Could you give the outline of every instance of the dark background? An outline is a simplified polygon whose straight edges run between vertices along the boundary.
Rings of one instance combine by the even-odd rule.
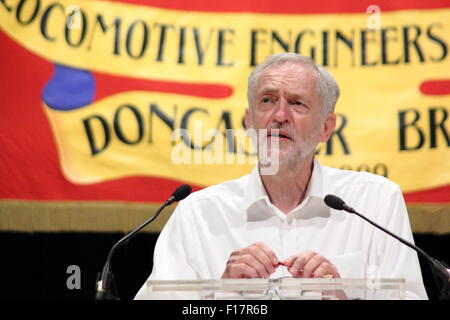
[[[93,300],[95,295],[95,284],[97,275],[102,269],[111,246],[124,235],[120,233],[32,233],[0,232],[0,299],[50,299],[73,300]],[[153,250],[158,234],[150,233],[140,233],[118,251],[112,262],[113,272],[115,277],[120,298],[126,300],[132,299],[150,274],[152,266]],[[445,235],[423,234],[414,234],[415,243],[433,257],[450,265],[450,233]],[[430,299],[437,299],[439,295],[427,263],[419,257],[426,289]],[[69,290],[66,285],[66,281],[71,274],[67,273],[67,268],[71,265],[78,265],[81,270],[81,288]]]

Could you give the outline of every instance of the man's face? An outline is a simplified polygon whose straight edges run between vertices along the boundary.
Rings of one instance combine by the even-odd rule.
[[[291,162],[296,163],[301,160],[313,156],[316,147],[319,142],[325,142],[331,134],[335,125],[335,117],[332,112],[321,118],[321,102],[316,73],[308,66],[289,62],[284,64],[270,67],[264,70],[257,79],[254,87],[251,110],[246,110],[246,124],[248,128],[254,128],[258,133],[258,129],[267,129],[268,149],[271,150],[271,139],[278,139],[279,145],[280,164]],[[279,136],[274,133],[271,129],[279,129]]]

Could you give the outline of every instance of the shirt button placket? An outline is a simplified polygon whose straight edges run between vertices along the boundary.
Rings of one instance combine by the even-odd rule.
[[[293,248],[295,245],[295,239],[294,228],[292,228],[292,224],[289,224],[287,219],[286,219],[282,222],[281,231],[281,241],[282,253],[281,251],[282,256],[279,256],[280,260],[283,260],[287,258],[293,254]],[[290,274],[285,267],[283,267],[282,274],[282,276],[287,277],[291,276]]]

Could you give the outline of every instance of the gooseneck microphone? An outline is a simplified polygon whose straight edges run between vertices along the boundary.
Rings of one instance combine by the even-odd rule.
[[[439,289],[440,293],[439,300],[450,300],[450,272],[445,264],[433,258],[421,249],[413,244],[398,236],[386,229],[367,218],[348,205],[340,198],[334,195],[330,194],[324,197],[325,204],[331,208],[337,210],[343,210],[353,214],[357,215],[368,222],[373,225],[377,228],[388,234],[409,247],[413,249],[421,255],[429,263],[434,277]]]
[[[156,212],[153,216],[141,225],[128,234],[122,238],[114,245],[110,251],[105,264],[102,272],[97,281],[96,290],[96,300],[120,300],[116,292],[114,293],[111,291],[116,291],[114,280],[111,267],[111,260],[117,249],[137,234],[141,230],[154,220],[162,211],[166,207],[170,205],[174,202],[180,201],[187,197],[191,193],[192,189],[189,185],[182,185],[175,190],[171,196],[165,202]],[[110,286],[113,285],[113,288]]]

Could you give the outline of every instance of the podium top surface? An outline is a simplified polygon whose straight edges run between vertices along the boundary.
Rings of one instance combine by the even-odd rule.
[[[223,279],[201,280],[147,280],[147,289],[152,298],[159,299],[248,299],[276,300],[285,299],[327,299],[365,299],[376,300],[395,299],[401,300],[405,299],[405,279],[356,279],[326,278],[289,278],[261,279]]]

